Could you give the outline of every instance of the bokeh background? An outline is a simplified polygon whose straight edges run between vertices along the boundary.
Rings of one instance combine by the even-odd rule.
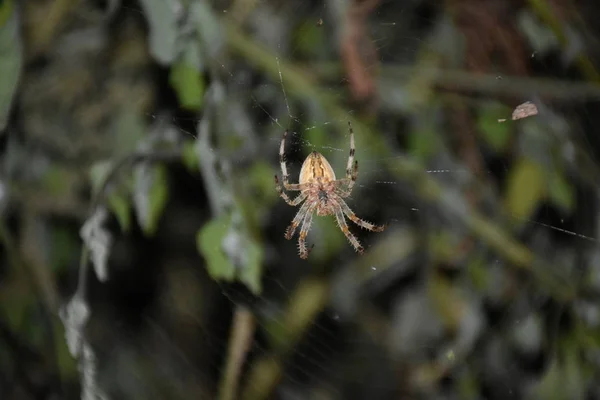
[[[336,0],[326,1],[230,0],[0,0],[0,399],[600,399],[600,216],[598,207],[600,88],[600,4],[595,0]],[[349,148],[348,120],[355,129],[360,176],[348,204],[360,217],[388,227],[380,234],[349,226],[366,248],[365,255],[356,254],[331,217],[315,217],[307,242],[314,247],[308,261],[298,258],[296,239],[285,241],[284,232],[297,210],[285,204],[274,189],[282,131],[290,129],[286,152],[292,182],[297,182],[300,165],[310,151],[321,151],[342,178]],[[538,111],[513,118],[513,111],[524,102]]]

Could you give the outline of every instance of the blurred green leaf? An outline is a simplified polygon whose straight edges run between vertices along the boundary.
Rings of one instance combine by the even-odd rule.
[[[462,399],[478,399],[479,397],[480,385],[476,377],[472,372],[468,370],[464,371],[457,377],[458,381],[458,396]]]
[[[53,225],[49,228],[51,229],[49,252],[50,262],[50,266],[55,273],[64,272],[72,262],[78,258],[75,256],[80,250],[81,245],[78,236],[73,234],[71,230],[66,227],[59,225]]]
[[[260,323],[264,328],[264,332],[267,332],[266,339],[270,347],[279,350],[284,348],[286,343],[288,339],[288,327],[282,324],[280,319],[276,318],[266,318]]]
[[[68,192],[74,183],[75,178],[72,170],[54,164],[49,166],[49,167],[44,174],[42,183],[45,190],[47,190],[48,194],[57,196],[64,195]]]
[[[13,291],[14,296],[3,296],[2,308],[5,309],[3,313],[10,328],[19,333],[26,325],[24,324],[28,317],[28,312],[35,300],[33,292],[27,295],[16,295],[15,291]],[[19,287],[26,288],[24,284]]]
[[[214,11],[214,9],[209,2],[201,1],[193,1],[189,3],[189,14],[196,25],[197,36],[202,46],[202,51],[209,59],[215,59],[224,49],[226,42],[226,34],[223,27]]]
[[[296,52],[298,52],[302,56],[313,58],[318,57],[325,47],[321,45],[319,45],[325,41],[325,34],[326,30],[322,27],[317,25],[317,20],[309,19],[303,22],[293,33],[292,44]]]
[[[565,178],[564,174],[556,172],[550,176],[549,183],[549,193],[552,203],[567,212],[571,212],[573,210],[575,203],[575,199],[574,188]]]
[[[113,213],[116,217],[123,232],[129,231],[131,224],[131,210],[128,198],[124,193],[112,192],[107,199],[109,208]]]
[[[195,143],[192,141],[186,141],[183,145],[182,156],[182,160],[183,164],[187,167],[190,172],[197,172],[199,169],[199,164],[198,155],[195,148]]]
[[[336,143],[332,139],[330,136],[328,139],[327,131],[325,130],[323,125],[318,125],[311,129],[306,130],[301,133],[290,134],[286,140],[286,150],[289,150],[292,140],[299,140],[303,144],[302,148],[307,147],[306,144],[311,143],[309,144],[315,147],[310,149],[312,151],[326,146],[337,147]]]
[[[521,12],[517,18],[518,28],[521,33],[528,41],[530,46],[538,53],[544,54],[555,49],[560,49],[561,47],[560,42],[556,35],[549,26],[546,26],[534,12],[526,9]]]
[[[432,256],[432,261],[439,263],[445,263],[450,262],[454,259],[456,252],[456,247],[457,237],[451,233],[447,231],[444,231],[430,235],[429,240],[429,246]]]
[[[540,380],[538,385],[534,391],[534,398],[554,400],[571,399],[578,399],[585,398],[584,392],[586,385],[583,368],[581,364],[580,353],[577,343],[573,338],[566,338],[561,341],[559,351],[561,356],[554,358],[544,377]]]
[[[3,27],[10,17],[12,16],[14,9],[12,0],[0,0],[0,28]]]
[[[182,107],[191,111],[200,111],[202,107],[205,88],[205,83],[202,75],[198,70],[198,68],[184,61],[179,61],[173,65],[170,72],[170,83],[177,93],[179,101]]]
[[[262,274],[262,266],[264,255],[263,248],[255,241],[250,239],[246,239],[246,249],[245,247],[246,261],[245,266],[240,270],[239,279],[244,284],[256,295],[260,295],[262,288],[261,280]]]
[[[54,326],[54,348],[56,352],[56,360],[59,374],[62,379],[76,378],[78,375],[77,361],[70,353],[65,340],[65,330],[63,325],[60,320],[54,319],[53,328]]]
[[[152,168],[153,172],[151,187],[148,194],[149,206],[147,219],[145,219],[146,223],[142,227],[144,231],[147,235],[152,235],[156,232],[160,218],[168,200],[168,189],[167,172],[165,167],[161,165],[157,165]]]
[[[151,55],[162,65],[168,65],[175,59],[178,49],[177,43],[179,32],[178,26],[179,8],[174,6],[163,0],[139,0],[149,26],[149,47]]]
[[[412,156],[421,161],[425,161],[433,154],[437,151],[437,144],[438,138],[434,129],[422,129],[420,130],[414,130],[410,132],[408,140],[408,151]]]
[[[530,218],[532,214],[547,195],[547,186],[545,180],[546,176],[542,167],[540,164],[529,158],[522,157],[516,161],[511,170],[507,179],[507,187],[504,200],[506,209],[513,217],[521,220]]]
[[[22,64],[21,43],[17,18],[12,0],[7,0],[0,3],[0,130],[3,130],[6,126],[14,97],[20,78]]]
[[[483,291],[488,288],[489,284],[489,274],[488,269],[486,264],[486,260],[482,255],[478,255],[469,259],[467,267],[467,271],[474,286],[476,288],[481,291]]]
[[[510,141],[512,130],[512,126],[509,122],[511,117],[511,109],[499,103],[485,103],[478,109],[477,125],[486,143],[493,149],[498,152],[505,151]],[[508,120],[505,122],[498,122],[502,119]]]
[[[232,281],[235,275],[235,267],[228,259],[223,250],[223,242],[230,229],[231,217],[227,214],[208,222],[198,231],[196,241],[198,251],[205,257],[207,264],[207,269],[209,274],[213,279],[218,280]]]
[[[271,204],[275,199],[279,197],[275,189],[274,176],[276,172],[274,168],[269,163],[262,161],[256,161],[251,168],[249,172],[250,180],[252,185],[260,194],[261,198]]]
[[[242,150],[247,140],[248,139],[237,134],[233,134],[231,135],[226,135],[222,142],[222,148],[226,149],[230,152],[237,152]]]
[[[100,161],[95,163],[90,167],[89,174],[90,179],[92,188],[92,192],[94,195],[98,193],[104,183],[110,172],[113,165],[112,161],[109,160],[105,161]]]
[[[114,142],[114,157],[119,158],[126,156],[136,151],[139,143],[144,138],[147,127],[141,115],[129,108],[123,108],[117,115],[114,121],[115,126],[114,129],[115,133]]]

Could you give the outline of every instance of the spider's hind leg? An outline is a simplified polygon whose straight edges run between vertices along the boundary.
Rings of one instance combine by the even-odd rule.
[[[301,207],[295,216],[290,225],[286,228],[285,237],[288,241],[292,238],[297,228],[306,216],[307,213],[311,205],[306,201]]]
[[[344,214],[353,222],[357,225],[361,227],[370,231],[376,232],[380,232],[384,231],[386,227],[385,225],[379,226],[371,223],[362,219],[358,218],[355,214],[343,200],[339,198],[338,202],[339,202]]]
[[[335,214],[337,222],[340,228],[351,244],[358,253],[361,254],[365,251],[363,247],[355,236],[351,233],[347,224],[345,220],[342,212],[338,210]]]
[[[305,242],[312,223],[313,212],[314,210],[313,208],[309,208],[303,221],[301,230],[299,234],[298,246],[299,250],[299,256],[303,259],[307,259],[314,245],[307,249]]]
[[[309,248],[306,247],[306,236],[308,232],[303,232],[303,230],[300,234],[299,241],[298,240],[299,255],[301,259],[307,259],[310,253],[314,247],[314,244]]]

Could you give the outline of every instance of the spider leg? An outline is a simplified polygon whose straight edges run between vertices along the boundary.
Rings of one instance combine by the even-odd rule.
[[[314,207],[309,208],[307,213],[303,221],[301,229],[299,235],[298,245],[300,258],[307,259],[311,251],[314,246],[314,243],[308,250],[306,247],[305,241],[311,226],[315,205]]]
[[[334,193],[343,198],[348,197],[350,196],[351,192],[341,187],[337,186],[334,190]]]
[[[365,229],[376,232],[382,232],[385,228],[385,226],[381,226],[375,225],[367,221],[358,218],[355,214],[345,202],[343,199],[339,198],[337,200],[344,214],[353,222],[357,225]]]
[[[336,180],[336,192],[339,196],[344,197],[348,197],[351,193],[354,185],[357,179],[358,173],[358,161],[355,160],[353,166],[352,172],[350,174],[347,169],[347,174],[346,178],[342,179]]]
[[[335,188],[335,193],[339,196],[343,198],[349,197],[351,195],[352,191],[352,186],[353,186],[356,179],[350,180],[343,178],[345,179],[336,180],[335,183],[336,183]],[[357,163],[355,160],[355,165],[357,165]]]
[[[306,200],[307,194],[305,193],[301,193],[292,200],[289,197],[283,190],[283,189],[280,184],[277,176],[275,176],[276,189],[278,193],[284,200],[288,204],[292,206],[296,206],[301,203],[305,198]]]
[[[305,189],[307,185],[305,184],[288,184],[288,187],[285,187],[285,190],[292,191],[301,191]],[[278,176],[276,174],[274,177],[276,185],[276,189],[279,191],[281,187]]]
[[[301,207],[295,216],[291,223],[286,230],[285,234],[285,238],[289,240],[293,237],[295,231],[305,217],[311,206],[310,202],[305,202]]]
[[[350,121],[348,121],[348,127],[350,135],[350,144],[349,157],[347,162],[346,173],[346,179],[348,183],[347,192],[351,192],[353,186],[357,178],[358,170],[358,163],[354,160],[355,152],[355,145],[354,134],[352,126]]]
[[[338,225],[346,237],[357,252],[361,254],[364,252],[364,249],[356,237],[351,233],[347,224],[344,218],[342,211],[338,209],[335,213],[336,218]]]

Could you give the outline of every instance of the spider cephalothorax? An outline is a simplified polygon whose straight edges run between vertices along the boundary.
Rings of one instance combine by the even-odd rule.
[[[289,205],[296,206],[306,200],[287,229],[285,235],[286,239],[291,239],[297,228],[301,226],[299,237],[299,254],[302,259],[307,258],[310,250],[306,248],[306,237],[311,225],[314,212],[319,216],[334,215],[340,228],[357,252],[362,253],[364,249],[360,243],[350,231],[345,220],[345,216],[359,226],[371,231],[382,232],[386,227],[374,225],[357,217],[343,199],[350,195],[358,174],[358,163],[354,159],[355,148],[354,143],[354,134],[350,122],[348,124],[350,135],[350,151],[346,169],[346,176],[342,179],[337,179],[331,166],[323,155],[315,151],[309,154],[301,168],[298,184],[289,184],[284,150],[286,137],[289,132],[286,130],[281,141],[279,154],[283,180],[283,187],[288,191],[300,191],[299,195],[292,200],[284,193],[277,176],[275,176],[276,189],[280,195]]]

